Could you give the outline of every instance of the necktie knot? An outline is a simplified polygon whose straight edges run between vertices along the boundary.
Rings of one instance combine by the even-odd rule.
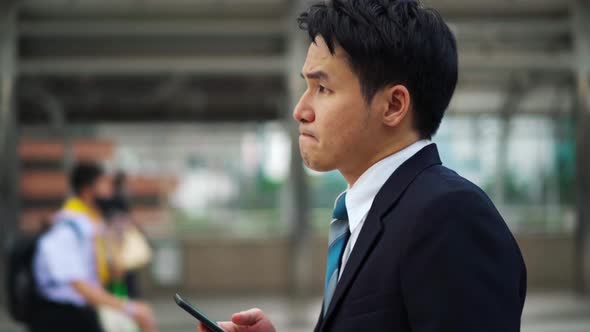
[[[345,196],[346,198],[346,192],[344,192],[337,200],[334,208],[332,217],[335,219],[340,220],[348,220],[348,216],[347,212],[346,203]]]

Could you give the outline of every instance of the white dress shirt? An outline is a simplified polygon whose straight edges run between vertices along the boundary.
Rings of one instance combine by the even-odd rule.
[[[80,306],[87,305],[87,301],[71,286],[73,281],[84,281],[97,287],[102,287],[98,279],[96,268],[94,242],[95,237],[99,230],[86,215],[79,213],[62,211],[55,216],[55,224],[48,232],[41,236],[34,259],[33,268],[40,295],[46,299],[55,302]],[[76,229],[65,224],[67,221],[75,223]]]
[[[366,218],[376,196],[379,191],[396,169],[422,149],[432,142],[428,140],[420,140],[405,148],[383,159],[375,164],[365,171],[353,185],[347,189],[345,198],[349,222],[350,236],[346,246],[342,255],[339,277],[340,278],[364,224]]]

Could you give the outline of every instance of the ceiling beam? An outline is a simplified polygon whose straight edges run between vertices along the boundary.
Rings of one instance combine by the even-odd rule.
[[[481,15],[485,16],[490,15],[525,15],[529,16],[540,15],[546,15],[558,13],[568,13],[568,1],[558,0],[524,0],[505,2],[507,1],[489,0],[423,0],[426,5],[438,9],[444,16],[453,15],[469,15],[467,16]]]
[[[21,75],[29,76],[36,75],[60,76],[67,75],[156,75],[165,74],[206,75],[244,75],[263,76],[284,74],[285,68],[285,60],[283,56],[229,56],[217,57],[213,56],[181,57],[172,57],[145,57],[125,58],[120,57],[78,58],[63,57],[57,58],[36,58],[22,59],[19,68]],[[568,51],[555,54],[543,54],[535,52],[493,52],[486,54],[482,52],[459,52],[460,70],[508,70],[554,72],[572,71],[573,67],[573,57]]]
[[[113,19],[87,20],[59,20],[55,19],[43,20],[33,20],[27,19],[19,22],[19,35],[26,37],[55,37],[150,36],[241,36],[245,35],[262,36],[283,36],[287,31],[288,24],[283,20],[277,19],[230,19],[224,20],[198,19],[172,20],[168,19],[146,20]],[[566,19],[527,19],[499,20],[456,19],[448,21],[458,39],[512,39],[533,36],[537,39],[547,39],[570,35],[570,22]]]
[[[502,19],[476,19],[472,18],[466,19],[453,19],[449,20],[449,24],[457,39],[470,41],[471,40],[481,41],[482,39],[489,40],[510,40],[531,38],[535,40],[545,40],[570,36],[571,32],[570,23],[566,16],[565,18],[524,18]]]
[[[211,56],[205,57],[152,57],[128,58],[114,57],[92,58],[71,58],[25,59],[21,60],[19,68],[21,76],[64,76],[105,75],[109,76],[140,75],[163,75],[172,74],[195,75],[241,75],[258,76],[281,75],[284,71],[284,57],[280,56],[227,56],[219,57]]]
[[[136,21],[138,20],[108,19],[109,20],[81,21],[55,20],[23,21],[19,22],[19,36],[24,37],[77,37],[132,36],[163,37],[172,36],[176,37],[181,36],[244,36],[279,37],[285,34],[286,26],[282,20],[247,20],[243,19],[237,20],[154,20],[150,21],[146,20]]]
[[[28,0],[22,6],[25,11],[35,14],[56,14],[63,15],[69,13],[87,14],[124,13],[138,15],[149,13],[163,14],[178,13],[184,14],[210,12],[227,13],[263,13],[276,13],[277,8],[283,9],[282,13],[286,14],[289,1],[285,0],[155,0],[148,1],[131,0]],[[561,0],[525,0],[513,1],[508,4],[502,1],[492,0],[425,0],[426,4],[437,9],[446,15],[464,14],[469,15],[511,15],[518,14],[530,16],[535,15],[544,15],[558,13],[567,13],[569,2]]]
[[[202,15],[225,16],[229,15],[236,16],[275,16],[284,12],[287,0],[156,0],[147,1],[137,0],[28,0],[22,4],[21,11],[24,15],[66,17],[84,16],[89,17],[112,16],[138,17],[145,16],[187,16]]]
[[[473,70],[477,69],[498,70],[532,71],[553,72],[557,72],[572,71],[574,66],[571,52],[562,52],[554,54],[550,54],[535,52],[491,52],[487,53],[470,51],[459,52],[459,62],[461,70]]]

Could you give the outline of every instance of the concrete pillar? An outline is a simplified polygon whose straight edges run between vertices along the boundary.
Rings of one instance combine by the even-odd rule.
[[[509,141],[511,134],[511,130],[512,120],[519,106],[524,93],[524,88],[527,83],[523,75],[511,77],[506,93],[506,97],[499,110],[499,137],[496,158],[496,180],[494,188],[494,202],[504,210],[506,203],[506,196],[507,190],[506,186],[508,178],[508,161]]]
[[[576,65],[575,75],[577,82],[577,103],[575,118],[576,123],[576,183],[577,218],[576,241],[576,283],[578,292],[587,294],[590,289],[590,2],[583,0],[574,1],[571,13]]]
[[[19,201],[18,186],[18,159],[16,118],[14,92],[17,60],[16,51],[16,30],[17,6],[15,1],[1,1],[0,6],[0,217],[0,248],[4,249],[8,239],[16,229],[19,215],[18,210]],[[0,261],[0,282],[4,286],[4,260],[3,257]],[[5,300],[2,295],[0,303]]]
[[[300,297],[308,293],[311,287],[312,277],[312,255],[310,218],[309,189],[298,142],[298,125],[292,117],[292,112],[305,88],[305,84],[300,75],[301,69],[305,60],[308,43],[307,34],[298,28],[296,18],[305,8],[306,2],[302,0],[291,1],[291,9],[286,24],[288,24],[288,44],[287,63],[285,75],[287,90],[287,98],[288,106],[285,112],[285,126],[288,130],[292,142],[291,150],[290,174],[285,190],[285,203],[281,210],[284,218],[290,229],[289,235],[291,255],[290,292],[294,297]]]
[[[494,200],[497,205],[500,206],[500,209],[504,209],[506,204],[506,190],[508,163],[508,152],[512,115],[511,108],[505,106],[511,104],[508,100],[500,111],[499,122],[499,132],[498,143],[496,153],[496,170],[495,174],[496,180],[494,186]]]

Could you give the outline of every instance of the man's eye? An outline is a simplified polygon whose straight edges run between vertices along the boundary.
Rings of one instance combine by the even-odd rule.
[[[324,93],[328,91],[327,90],[324,86],[320,85],[319,87],[319,91],[320,93]]]

